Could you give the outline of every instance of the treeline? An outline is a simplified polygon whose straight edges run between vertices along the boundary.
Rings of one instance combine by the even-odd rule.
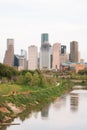
[[[49,84],[54,85],[56,81],[55,82],[55,78],[51,77],[45,77],[41,71],[39,70],[31,71],[29,70],[25,70],[19,71],[15,68],[14,67],[10,67],[6,65],[0,63],[0,79],[2,83],[5,82],[14,82],[18,84],[26,84],[32,86],[38,86],[43,87],[51,85]]]
[[[5,78],[9,79],[9,80],[14,76],[18,75],[18,72],[14,67],[10,67],[6,65],[0,63],[0,79]]]

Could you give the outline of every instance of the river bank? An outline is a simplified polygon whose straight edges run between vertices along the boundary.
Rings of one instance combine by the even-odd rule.
[[[68,84],[63,82],[61,83],[59,84],[61,85],[50,87],[45,88],[31,91],[32,90],[28,91],[30,90],[23,92],[15,92],[8,95],[1,96],[3,102],[1,103],[0,108],[0,122],[2,123],[7,122],[7,121],[12,119],[13,118],[14,118],[19,114],[26,110],[28,107],[30,111],[35,109],[37,107],[41,107],[41,106],[46,104],[52,101],[58,97],[59,96],[60,96],[66,91],[70,89],[72,89],[66,85]]]

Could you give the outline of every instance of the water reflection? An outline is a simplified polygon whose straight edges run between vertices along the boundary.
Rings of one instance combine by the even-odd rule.
[[[70,96],[70,108],[72,112],[74,112],[78,111],[79,99],[79,94],[75,93],[71,93]]]
[[[35,112],[30,113],[28,110],[23,113],[23,114],[18,117],[20,118],[16,118],[13,123],[15,123],[17,122],[21,124],[20,126],[10,126],[2,128],[1,130],[34,130],[67,130],[87,130],[87,103],[86,105],[87,99],[87,91],[85,90],[75,90],[68,94],[64,95],[61,97],[56,99],[53,103],[49,104],[43,108],[39,109],[40,110]]]
[[[54,109],[58,111],[58,110],[62,109],[60,108],[66,105],[66,95],[62,95],[64,96],[58,97],[54,102],[54,106],[53,104]]]
[[[41,111],[41,115],[42,119],[48,119],[49,115],[49,111],[50,105],[49,103],[48,105],[44,107]]]

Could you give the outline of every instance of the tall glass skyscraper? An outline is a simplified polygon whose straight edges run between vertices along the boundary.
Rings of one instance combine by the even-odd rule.
[[[40,69],[51,69],[51,45],[49,43],[49,37],[48,33],[42,33],[41,36],[41,42],[40,55]]]
[[[45,33],[41,34],[41,45],[43,45],[45,43],[49,43],[49,37],[48,33]]]

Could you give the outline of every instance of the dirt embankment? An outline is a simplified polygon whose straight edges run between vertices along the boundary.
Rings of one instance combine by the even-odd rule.
[[[0,110],[1,116],[0,123],[4,123],[5,122],[12,119],[12,118],[17,116],[19,114],[27,108],[23,105],[20,107],[16,107],[16,105],[12,103],[6,103],[5,106],[1,107],[0,106]]]

